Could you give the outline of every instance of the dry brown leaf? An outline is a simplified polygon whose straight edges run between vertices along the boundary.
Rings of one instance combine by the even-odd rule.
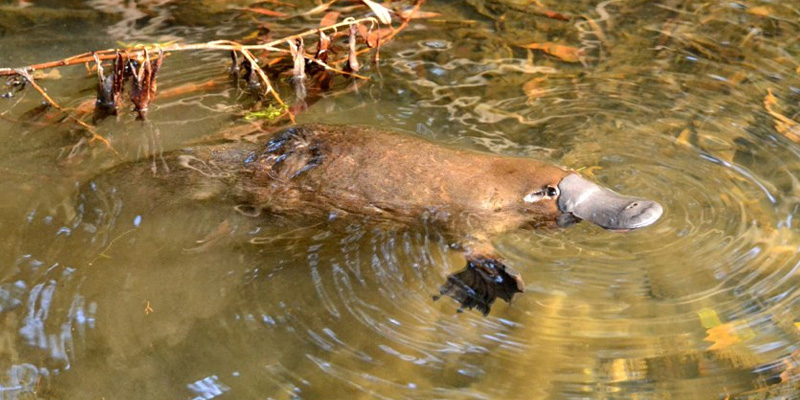
[[[772,12],[770,8],[766,6],[759,6],[757,7],[751,7],[747,9],[747,13],[753,15],[764,17],[769,17],[772,13]]]
[[[442,15],[439,13],[422,11],[417,9],[416,12],[412,9],[409,9],[398,12],[398,15],[407,20],[414,19],[434,18]]]
[[[391,16],[389,10],[385,7],[371,0],[360,0],[365,4],[373,11],[380,22],[387,25],[391,24]]]
[[[360,36],[365,39],[367,46],[371,48],[375,48],[378,44],[379,38],[388,36],[392,32],[392,28],[385,28],[369,30],[368,27],[362,24],[358,24],[357,27]]]
[[[575,47],[557,44],[550,42],[544,42],[540,43],[519,44],[520,47],[542,51],[559,59],[566,62],[576,63],[582,61],[585,53],[583,49]]]
[[[320,27],[325,27],[333,25],[336,23],[340,15],[340,12],[336,11],[330,11],[324,15],[320,22]]]
[[[245,10],[259,14],[264,15],[275,17],[279,17],[280,18],[289,16],[289,14],[277,11],[275,11],[263,8],[248,8]]]

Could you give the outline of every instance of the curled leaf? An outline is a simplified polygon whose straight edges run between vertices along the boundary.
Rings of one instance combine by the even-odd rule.
[[[356,39],[357,29],[355,25],[350,25],[349,48],[348,64],[348,69],[353,72],[357,72],[360,67],[357,57],[356,44]]]
[[[398,13],[399,16],[406,20],[417,19],[434,18],[442,16],[440,13],[422,11],[418,9],[407,9],[399,12]]]
[[[360,0],[365,4],[371,9],[381,23],[389,25],[391,22],[391,16],[389,10],[385,7],[371,0]]]
[[[328,57],[329,51],[331,44],[331,40],[321,29],[319,32],[319,39],[316,53],[314,58],[326,64]]]
[[[150,103],[155,96],[157,89],[157,83],[156,78],[163,61],[163,51],[159,50],[159,56],[157,60],[151,62],[147,49],[144,49],[145,59],[139,66],[138,71],[132,69],[134,80],[131,92],[131,100],[134,105],[134,109],[139,113],[139,118],[143,119],[146,115]]]
[[[288,43],[293,60],[293,78],[300,80],[305,78],[305,53],[304,44],[302,38],[297,38],[296,41],[289,41]]]

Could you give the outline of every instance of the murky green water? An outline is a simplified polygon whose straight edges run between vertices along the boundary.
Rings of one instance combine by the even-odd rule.
[[[130,159],[159,167],[162,153],[237,132],[252,100],[226,83],[227,55],[216,52],[179,53],[168,58],[159,79],[160,90],[217,79],[209,88],[155,101],[146,123],[127,113],[97,123],[121,156],[86,140],[80,130],[53,111],[34,113],[42,98],[30,88],[0,103],[0,399],[310,399],[327,398],[436,399],[797,399],[800,328],[798,197],[800,182],[800,96],[800,10],[790,2],[605,1],[597,2],[447,1],[429,0],[422,9],[442,15],[413,20],[402,34],[381,49],[381,64],[362,72],[372,80],[355,86],[340,77],[330,92],[297,117],[299,122],[357,123],[406,130],[442,142],[499,153],[536,157],[577,170],[621,192],[651,197],[665,205],[665,215],[655,226],[622,235],[584,224],[560,231],[513,232],[494,242],[509,264],[526,277],[527,291],[510,305],[497,304],[487,318],[473,312],[458,314],[452,300],[430,300],[448,273],[462,267],[463,260],[437,232],[380,230],[365,224],[335,230],[278,217],[245,218],[228,207],[200,202],[180,206],[150,195],[144,182],[103,176],[102,170]],[[125,43],[246,37],[261,21],[278,36],[315,26],[321,15],[280,22],[266,16],[241,16],[221,2],[126,1],[7,2],[0,5],[0,66],[19,66]],[[93,100],[95,80],[81,66],[61,69],[61,78],[39,81],[65,107]],[[583,48],[583,63],[569,63],[513,45],[551,41]],[[568,22],[535,15],[540,8],[573,14]],[[279,90],[290,100],[293,92],[284,82]],[[216,235],[223,220],[229,225],[222,238]]]

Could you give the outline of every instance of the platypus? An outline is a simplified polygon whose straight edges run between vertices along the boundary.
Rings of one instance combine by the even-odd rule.
[[[158,177],[185,187],[196,198],[224,196],[246,205],[248,210],[324,220],[354,218],[373,223],[387,223],[411,226],[425,224],[436,227],[446,234],[466,256],[466,268],[449,275],[434,300],[445,294],[459,301],[462,310],[474,308],[486,315],[497,297],[510,302],[515,294],[524,291],[523,278],[506,266],[491,246],[491,240],[501,233],[522,228],[565,227],[584,219],[610,230],[630,230],[650,225],[662,215],[662,206],[654,201],[620,195],[583,178],[573,171],[532,159],[499,155],[445,146],[412,134],[360,126],[338,126],[311,124],[289,127],[254,142],[246,141],[204,146],[166,156],[168,169]]]

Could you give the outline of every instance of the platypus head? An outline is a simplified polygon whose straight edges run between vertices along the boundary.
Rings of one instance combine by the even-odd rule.
[[[578,220],[587,220],[609,230],[622,231],[636,229],[650,225],[658,220],[663,212],[662,206],[657,202],[641,198],[620,195],[613,191],[589,181],[574,173],[566,176],[557,184],[557,191],[553,189],[551,195],[557,196],[557,205],[562,214],[559,218],[559,225],[566,226]]]

